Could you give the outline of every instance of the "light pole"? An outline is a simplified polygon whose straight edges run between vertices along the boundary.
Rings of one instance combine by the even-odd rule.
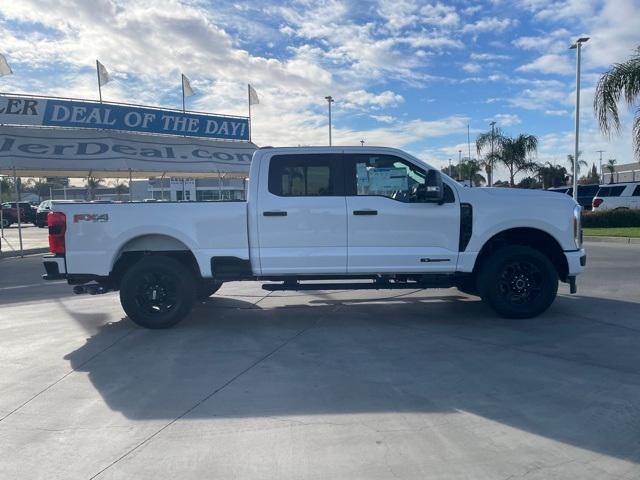
[[[573,44],[568,48],[577,50],[576,59],[576,100],[575,123],[575,144],[573,166],[573,197],[577,202],[578,195],[577,180],[579,145],[580,97],[580,91],[581,45],[589,40],[589,37],[581,37]]]
[[[490,122],[491,130],[491,136],[490,147],[491,149],[489,162],[488,163],[489,167],[488,176],[487,174],[488,180],[488,187],[492,187],[493,164],[494,146],[495,127],[496,123],[495,121]]]
[[[334,101],[333,97],[329,95],[325,97],[328,103],[328,108],[329,128],[329,146],[332,146],[332,126],[331,109],[331,105]]]
[[[597,152],[600,154],[599,163],[599,173],[600,177],[599,180],[602,181],[603,181],[603,171],[602,158],[602,154],[606,151],[602,150],[598,150]]]

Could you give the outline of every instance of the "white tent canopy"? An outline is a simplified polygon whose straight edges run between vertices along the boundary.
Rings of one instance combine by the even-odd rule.
[[[249,142],[223,141],[174,136],[125,133],[100,130],[4,126],[0,124],[0,174],[9,175],[41,177],[84,177],[89,176],[115,178],[146,178],[154,176],[195,177],[248,177],[251,156],[258,146]]]

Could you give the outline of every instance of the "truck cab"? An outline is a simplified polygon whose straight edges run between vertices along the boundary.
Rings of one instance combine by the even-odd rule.
[[[94,204],[55,205],[49,220],[56,254],[45,259],[46,278],[66,278],[80,294],[119,290],[124,309],[131,319],[149,328],[162,328],[176,324],[187,314],[195,298],[211,295],[224,281],[263,280],[265,289],[398,288],[457,287],[468,294],[479,295],[502,316],[522,318],[538,315],[552,304],[560,280],[568,283],[574,293],[577,279],[587,260],[581,245],[580,208],[570,197],[542,191],[464,187],[431,166],[401,150],[379,147],[299,147],[295,148],[263,148],[255,152],[251,164],[247,201],[225,202]]]

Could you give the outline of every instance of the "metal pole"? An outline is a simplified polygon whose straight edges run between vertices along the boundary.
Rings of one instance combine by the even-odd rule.
[[[329,129],[329,146],[332,146],[332,118],[331,105],[334,101],[331,95],[325,97],[328,103],[328,109]]]
[[[23,252],[23,243],[21,227],[21,218],[20,197],[19,188],[17,180],[16,171],[15,166],[13,170],[14,176],[14,181],[16,201],[16,205],[18,225],[18,230],[20,250],[20,257],[22,258],[24,257]]]
[[[604,183],[603,173],[602,156],[602,154],[606,151],[602,150],[601,150],[596,151],[600,154],[599,165],[600,182]]]
[[[248,123],[248,130],[249,142],[251,142],[251,103],[250,84],[247,84],[248,100],[248,112],[249,116]]]
[[[467,126],[468,134],[468,155],[470,182],[470,188],[473,187],[472,173],[471,164],[470,135],[470,125],[469,122]]]
[[[573,197],[576,202],[578,197],[577,178],[577,172],[579,148],[579,132],[580,110],[580,81],[581,59],[581,45],[589,39],[587,36],[579,39],[569,48],[577,50],[576,59],[576,101],[575,124],[575,142],[573,166],[573,180],[572,184],[573,190]]]

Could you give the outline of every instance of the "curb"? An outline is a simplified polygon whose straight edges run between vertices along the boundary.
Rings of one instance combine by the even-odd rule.
[[[640,238],[621,237],[603,236],[585,236],[583,240],[587,242],[602,243],[607,243],[630,244],[640,244]]]
[[[32,248],[23,250],[23,255],[25,256],[29,255],[46,253],[50,250],[46,247],[42,247],[40,248]],[[20,257],[20,252],[12,250],[5,252],[0,252],[0,259],[5,258]]]

